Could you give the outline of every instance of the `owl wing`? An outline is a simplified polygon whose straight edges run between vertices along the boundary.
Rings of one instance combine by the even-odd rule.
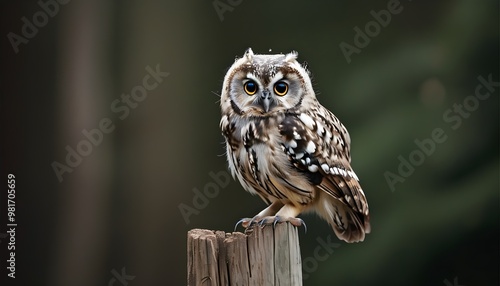
[[[280,133],[283,137],[285,150],[293,166],[301,171],[313,184],[339,202],[353,212],[348,212],[355,224],[364,229],[364,233],[370,231],[368,205],[364,194],[359,184],[358,179],[350,165],[350,138],[346,129],[334,115],[324,107],[320,107],[310,112],[292,113],[287,114],[279,126]]]

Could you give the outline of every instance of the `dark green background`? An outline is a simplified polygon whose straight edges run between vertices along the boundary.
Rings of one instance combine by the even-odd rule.
[[[455,277],[460,285],[499,285],[499,249],[499,86],[455,129],[442,119],[444,112],[474,93],[480,75],[499,81],[499,1],[401,1],[402,10],[348,63],[339,47],[343,41],[352,45],[356,26],[362,29],[373,19],[369,12],[385,9],[389,1],[241,1],[220,19],[211,1],[73,1],[61,6],[59,12],[15,53],[6,35],[11,32],[21,35],[22,17],[30,19],[41,9],[36,1],[3,1],[1,9],[2,62],[1,93],[2,136],[1,175],[5,182],[8,172],[17,176],[17,285],[108,285],[114,269],[136,277],[127,285],[186,285],[186,233],[192,227],[231,231],[238,218],[255,215],[265,204],[248,194],[234,180],[186,223],[179,210],[180,203],[193,206],[194,188],[201,189],[214,180],[208,174],[227,170],[219,127],[220,112],[217,101],[226,69],[250,46],[257,53],[299,51],[299,61],[308,63],[320,102],[334,112],[349,129],[352,140],[352,163],[369,201],[372,231],[363,243],[349,244],[337,241],[327,224],[314,216],[303,216],[309,232],[300,234],[302,258],[312,257],[320,239],[341,243],[328,258],[309,268],[305,285],[453,285]],[[51,166],[54,161],[64,163],[67,144],[73,148],[84,138],[81,131],[96,128],[102,118],[110,118],[116,127],[73,172],[64,174],[60,184]],[[392,191],[383,175],[386,171],[397,173],[400,156],[407,158],[417,147],[413,141],[430,138],[434,128],[441,128],[447,136],[414,172]],[[170,75],[121,121],[109,108],[112,102],[142,82],[146,66],[158,66]],[[4,232],[6,193],[2,191],[0,231]],[[5,275],[6,240],[2,240],[2,280]]]

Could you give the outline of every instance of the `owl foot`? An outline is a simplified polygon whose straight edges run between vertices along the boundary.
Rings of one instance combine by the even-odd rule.
[[[240,224],[245,228],[245,234],[250,234],[253,230],[254,227],[258,225],[258,226],[263,227],[267,225],[271,225],[275,227],[277,223],[289,222],[293,225],[297,227],[304,226],[305,232],[307,232],[307,227],[304,221],[300,218],[290,217],[284,218],[280,216],[267,216],[263,218],[256,216],[252,218],[244,218],[239,220],[236,224],[234,230],[236,231],[237,226]]]
[[[297,227],[304,226],[305,232],[307,232],[307,227],[305,223],[302,219],[294,217],[288,217],[284,218],[280,216],[268,216],[263,218],[257,223],[261,226],[270,225],[272,224],[274,228],[275,227],[277,223],[289,222],[291,224]]]
[[[257,224],[257,222],[260,220],[257,216],[253,218],[243,218],[239,220],[236,224],[234,228],[234,230],[235,232],[237,228],[240,224],[246,229],[250,227],[252,227]]]
[[[243,218],[238,221],[235,226],[234,231],[236,231],[237,227],[241,224],[245,229],[245,234],[250,234],[253,230],[253,228],[257,225],[260,220],[260,216],[256,216],[252,218]]]

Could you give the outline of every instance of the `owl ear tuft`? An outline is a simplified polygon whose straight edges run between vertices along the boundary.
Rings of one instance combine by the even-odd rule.
[[[285,58],[285,61],[288,62],[292,62],[296,60],[298,56],[298,52],[294,51],[293,51],[289,53],[288,53]]]
[[[251,48],[248,48],[245,52],[244,57],[246,57],[247,61],[251,63],[253,60],[254,53],[253,52]]]

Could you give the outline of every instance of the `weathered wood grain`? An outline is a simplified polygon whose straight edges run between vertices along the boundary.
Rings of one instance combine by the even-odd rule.
[[[302,272],[299,241],[297,228],[287,223],[281,223],[274,226],[256,227],[252,233],[248,235],[238,232],[229,233],[200,229],[189,230],[187,244],[188,266],[188,286],[232,286],[293,285],[302,285]]]

